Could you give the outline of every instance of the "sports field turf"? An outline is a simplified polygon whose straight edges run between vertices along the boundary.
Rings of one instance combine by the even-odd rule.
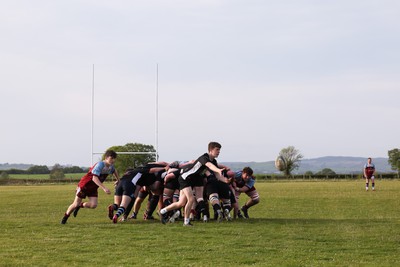
[[[255,184],[261,196],[261,203],[248,211],[251,219],[217,223],[213,221],[208,223],[194,222],[195,226],[191,228],[183,227],[181,222],[164,226],[158,221],[145,221],[141,219],[143,211],[140,212],[139,219],[113,225],[107,216],[106,208],[112,201],[112,196],[99,191],[99,207],[94,210],[81,209],[77,218],[71,216],[66,225],[61,225],[60,221],[65,210],[73,199],[76,185],[0,186],[0,266],[269,266],[400,266],[400,180],[377,180],[377,192],[365,192],[363,180],[352,181],[273,181]]]

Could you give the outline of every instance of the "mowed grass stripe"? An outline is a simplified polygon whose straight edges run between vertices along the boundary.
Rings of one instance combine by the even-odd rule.
[[[400,182],[396,180],[377,181],[377,192],[365,192],[363,180],[351,181],[274,181],[255,184],[261,196],[261,203],[248,211],[252,219],[218,223],[212,222],[205,224],[197,221],[193,228],[182,227],[181,222],[164,226],[158,221],[145,221],[141,219],[143,209],[139,215],[139,219],[113,225],[107,216],[106,208],[112,201],[112,196],[99,191],[99,207],[94,210],[81,210],[77,218],[71,217],[65,226],[59,224],[65,210],[73,199],[76,185],[0,186],[0,250],[1,266],[27,265],[32,266],[169,266],[368,266],[400,266],[400,224],[399,199]],[[243,196],[241,203],[247,198]]]

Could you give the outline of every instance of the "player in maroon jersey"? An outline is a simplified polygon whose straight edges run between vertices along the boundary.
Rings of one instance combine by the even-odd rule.
[[[114,165],[117,156],[116,152],[112,150],[107,150],[104,156],[104,160],[99,162],[92,166],[86,175],[82,177],[80,181],[76,190],[76,195],[73,203],[69,206],[62,219],[61,224],[65,224],[67,221],[72,211],[75,218],[80,208],[89,208],[93,209],[97,207],[98,201],[98,188],[100,187],[105,193],[110,194],[111,192],[103,183],[106,179],[109,174],[112,174],[116,179],[116,183],[120,182],[119,181],[119,177]],[[81,202],[88,196],[89,202]]]
[[[369,157],[366,164],[364,166],[364,177],[366,180],[366,191],[368,191],[369,187],[369,180],[371,180],[372,186],[372,190],[375,191],[375,179],[374,175],[375,171],[375,166],[372,162],[372,159]]]

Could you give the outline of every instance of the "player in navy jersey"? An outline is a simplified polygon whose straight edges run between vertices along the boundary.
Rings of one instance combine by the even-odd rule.
[[[216,159],[219,155],[221,147],[220,143],[214,142],[210,142],[208,146],[208,152],[199,157],[195,162],[186,166],[182,169],[178,179],[180,186],[180,192],[179,201],[168,206],[160,210],[162,216],[161,220],[164,224],[168,221],[167,213],[172,210],[178,209],[184,206],[184,226],[193,226],[190,222],[190,213],[193,206],[196,201],[193,192],[192,187],[197,186],[199,187],[203,179],[202,173],[207,169],[211,170],[215,174],[218,179],[222,179],[226,180],[221,174],[223,170],[217,167],[218,165]],[[203,194],[199,195],[199,196],[203,197]]]
[[[364,177],[366,180],[366,191],[368,191],[369,187],[369,180],[371,180],[372,186],[372,190],[375,191],[375,175],[374,177],[375,170],[375,166],[372,162],[372,159],[369,157],[366,164],[364,166],[364,170],[363,175],[364,173]]]
[[[89,208],[93,209],[97,207],[98,203],[98,188],[100,187],[105,193],[110,194],[110,191],[103,183],[109,174],[112,174],[116,179],[116,183],[118,183],[119,179],[118,173],[114,167],[114,164],[117,156],[116,152],[112,150],[107,150],[104,156],[104,160],[99,162],[92,166],[86,175],[82,177],[78,185],[73,203],[69,206],[62,219],[61,224],[65,224],[67,221],[72,211],[75,218],[80,208]],[[81,202],[88,196],[89,202]]]
[[[244,216],[244,217],[249,218],[248,211],[249,208],[259,203],[260,199],[259,200],[259,195],[255,187],[254,188],[255,180],[253,176],[253,171],[250,167],[246,167],[241,171],[239,171],[235,173],[235,181],[236,185],[235,189],[236,193],[236,202],[239,203],[239,197],[241,193],[246,193],[250,198],[241,208],[241,209],[237,211],[238,218],[242,217],[241,213],[239,212],[242,211]]]
[[[160,162],[146,164],[145,166],[127,170],[121,179],[121,182],[116,188],[114,196],[114,204],[108,206],[108,214],[109,218],[113,220],[113,223],[116,223],[119,217],[123,214],[128,215],[142,187],[147,186],[151,189],[151,186],[157,183],[156,176],[157,173],[162,172],[168,169],[168,163]],[[152,208],[157,206],[158,198],[154,202],[150,204]],[[115,209],[118,212],[114,215],[113,213]],[[155,188],[152,192],[156,192]]]

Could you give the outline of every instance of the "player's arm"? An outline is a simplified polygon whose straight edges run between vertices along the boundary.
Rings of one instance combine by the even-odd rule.
[[[165,184],[171,180],[176,178],[175,174],[173,172],[169,172],[164,178],[164,184]]]
[[[109,194],[112,192],[106,187],[105,187],[103,183],[102,183],[97,175],[93,175],[92,181],[102,189],[105,193]]]
[[[196,161],[195,160],[191,160],[189,161],[184,163],[180,163],[179,165],[179,169],[180,167],[181,169],[186,166],[190,164],[192,164]]]
[[[150,162],[147,164],[151,164],[162,165],[167,166],[168,164],[168,163],[164,161],[160,161],[158,162]]]
[[[117,170],[115,169],[113,174],[113,178],[114,176],[116,180],[114,183],[114,185],[117,185],[119,183],[120,179],[119,175]]]
[[[247,191],[251,189],[246,185],[240,188],[236,187],[235,190],[235,191],[243,193],[247,192]]]
[[[228,183],[228,179],[222,175],[222,171],[225,169],[221,169],[216,166],[212,163],[210,162],[208,162],[204,165],[207,167],[212,171],[213,171],[218,180],[219,180],[225,183]]]
[[[149,169],[149,173],[156,173],[162,171],[168,171],[169,168],[168,165],[164,167],[157,167],[151,168]]]
[[[230,171],[230,168],[224,165],[220,164],[218,164],[218,167],[221,169],[223,169],[227,171]]]

